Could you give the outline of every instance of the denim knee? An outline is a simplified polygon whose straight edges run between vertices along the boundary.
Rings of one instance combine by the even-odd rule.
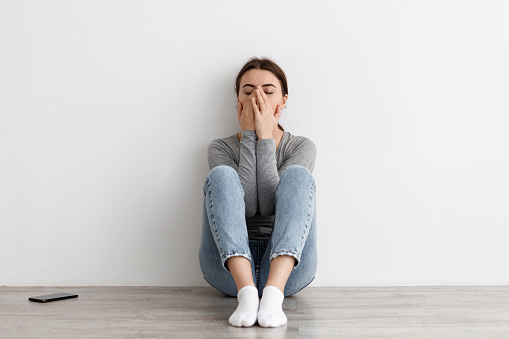
[[[311,172],[305,167],[303,166],[297,165],[293,165],[284,170],[280,177],[280,181],[279,184],[283,183],[289,180],[293,180],[297,179],[300,181],[306,180],[310,181],[314,183],[314,179]]]
[[[225,165],[221,165],[211,169],[206,179],[204,186],[204,192],[206,192],[206,188],[210,181],[217,182],[230,182],[234,181],[241,185],[240,179],[235,169],[229,166]]]
[[[315,212],[315,198],[316,188],[314,179],[310,171],[305,167],[297,165],[293,165],[284,170],[280,177],[280,181],[276,193],[276,221],[278,227],[274,227],[272,239],[278,239],[273,245],[270,256],[270,260],[280,255],[286,255],[293,256],[296,262],[293,271],[300,266],[302,249],[306,243],[309,232],[312,227],[312,222]]]
[[[211,169],[207,177],[208,178],[212,180],[218,178],[230,179],[237,178],[238,180],[238,175],[234,168],[231,167],[226,165],[220,165]]]

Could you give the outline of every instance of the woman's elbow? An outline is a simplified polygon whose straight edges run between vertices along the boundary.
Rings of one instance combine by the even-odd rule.
[[[253,217],[256,213],[256,207],[252,208],[250,208],[246,207],[246,217]]]
[[[263,216],[271,216],[275,214],[275,210],[274,206],[266,206],[260,205],[260,214]]]

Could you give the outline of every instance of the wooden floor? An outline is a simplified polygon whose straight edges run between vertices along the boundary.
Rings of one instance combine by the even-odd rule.
[[[236,306],[236,299],[225,296],[208,287],[0,287],[0,338],[139,338],[298,338],[302,337],[311,338],[509,338],[509,286],[479,286],[473,287],[308,287],[296,295],[285,299],[284,308],[289,324],[275,329],[265,329],[256,325],[250,328],[236,328],[228,325],[228,319]],[[79,293],[79,298],[42,304],[28,301],[28,297],[59,292]]]

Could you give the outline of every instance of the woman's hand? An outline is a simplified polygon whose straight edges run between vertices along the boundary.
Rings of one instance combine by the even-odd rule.
[[[252,92],[256,94],[256,99],[254,96],[251,100],[252,107],[254,112],[255,124],[255,128],[258,139],[270,139],[274,138],[273,133],[277,127],[279,118],[281,114],[280,104],[277,106],[275,112],[272,107],[264,91],[259,87]]]
[[[253,91],[246,100],[245,104],[241,102],[239,102],[237,109],[238,116],[240,125],[242,131],[247,130],[255,130],[255,119],[253,107],[251,103],[251,99],[254,99],[255,91]]]

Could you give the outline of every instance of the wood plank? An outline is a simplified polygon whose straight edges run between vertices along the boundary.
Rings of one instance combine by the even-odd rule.
[[[236,328],[228,325],[228,319],[236,306],[236,299],[225,296],[210,287],[0,287],[0,338],[143,338],[176,337],[267,338],[332,337],[387,338],[509,338],[509,286],[441,286],[437,287],[309,287],[292,297],[285,299],[284,309],[289,321],[287,325],[276,329],[265,329],[256,325],[251,328]],[[43,304],[28,301],[28,297],[59,292],[79,293],[79,298]]]

